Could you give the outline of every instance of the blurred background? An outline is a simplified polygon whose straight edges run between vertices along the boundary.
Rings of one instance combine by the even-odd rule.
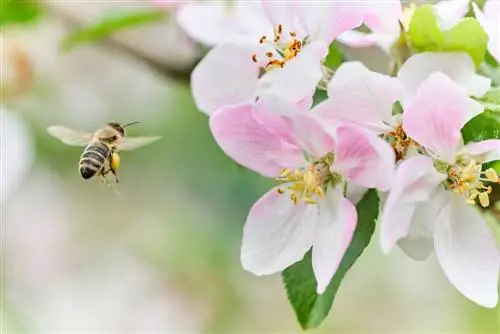
[[[301,333],[278,276],[256,277],[240,268],[239,253],[242,227],[251,204],[274,183],[239,167],[221,152],[211,137],[207,124],[207,117],[196,109],[189,91],[189,73],[206,50],[183,33],[173,18],[176,6],[164,6],[158,19],[108,35],[107,26],[81,33],[81,27],[118,13],[154,9],[145,1],[55,1],[3,7],[1,41],[2,70],[1,149],[2,330],[9,333],[119,333]],[[422,263],[412,261],[397,250],[388,256],[382,256],[376,238],[344,279],[328,319],[313,333],[500,333],[500,309],[482,309],[463,297],[447,282],[434,257]],[[91,132],[109,121],[142,123],[128,130],[129,135],[159,135],[163,138],[154,144],[133,152],[121,153],[119,194],[101,185],[98,180],[84,181],[76,170],[82,149],[64,145],[46,133],[46,126],[59,124]],[[375,50],[359,52],[348,50],[348,57],[363,57],[373,69],[385,65],[384,53]],[[492,228],[498,233],[497,221],[490,219]]]

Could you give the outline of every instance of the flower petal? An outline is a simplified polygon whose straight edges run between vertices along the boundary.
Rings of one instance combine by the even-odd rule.
[[[178,23],[187,34],[193,39],[206,45],[213,46],[227,39],[230,33],[234,33],[234,29],[229,28],[232,24],[232,13],[228,5],[224,3],[207,2],[209,3],[200,2],[198,3],[184,4],[178,9],[176,17]]]
[[[500,257],[492,234],[482,217],[472,206],[467,204],[462,198],[452,193],[449,204],[442,209],[435,232],[435,250],[439,262],[448,279],[464,296],[482,306],[492,308],[498,303],[498,278],[500,267]]]
[[[370,71],[361,62],[347,62],[340,66],[328,86],[328,92],[329,98],[312,110],[313,115],[328,123],[347,122],[352,122],[378,132],[384,132],[392,128],[387,124],[392,122],[392,112],[394,103],[401,97],[403,88],[397,79],[389,76]]]
[[[298,102],[314,95],[317,85],[323,76],[322,69],[322,61],[326,55],[328,50],[326,44],[320,42],[316,42],[307,46],[299,53],[297,57],[287,62],[283,68],[273,70],[265,74],[259,81],[259,91],[258,95],[265,94],[273,94],[294,102]]]
[[[214,113],[210,119],[210,128],[216,141],[223,151],[238,163],[255,171],[265,176],[274,177],[278,175],[281,168],[290,167],[295,167],[301,165],[303,160],[302,151],[298,148],[287,144],[277,135],[269,131],[266,127],[256,120],[253,114],[253,105],[237,105],[223,108]]]
[[[251,209],[244,227],[241,254],[241,261],[244,269],[258,275],[265,275],[279,272],[296,262],[301,260],[312,244],[318,207],[303,203],[293,204],[289,197],[284,194],[279,195],[275,187],[258,200]]]
[[[258,82],[259,68],[257,64],[252,61],[252,49],[250,45],[231,43],[227,43],[214,48],[201,60],[192,73],[191,78],[191,85],[193,96],[198,108],[209,115],[219,108],[226,106],[251,102],[255,99],[255,95]]]
[[[488,46],[488,50],[495,59],[500,63],[500,3],[497,1],[490,0],[485,2],[483,9],[484,13],[481,11],[475,3],[472,3],[473,8],[476,18],[488,35],[489,37]]]
[[[393,150],[388,144],[374,134],[354,125],[343,125],[336,128],[335,133],[336,144],[334,152],[335,154],[335,160],[332,167],[332,171],[338,172],[345,177],[348,181],[360,186],[368,188],[377,188],[384,191],[388,190],[391,186],[394,177],[395,157]]]
[[[337,40],[353,48],[361,48],[373,46],[377,46],[388,53],[391,47],[397,39],[397,35],[386,34],[382,33],[365,33],[354,30],[348,31],[339,36]]]
[[[390,34],[394,35],[398,35],[400,31],[399,19],[400,19],[402,12],[401,0],[385,0],[387,1],[371,2],[366,2],[365,7],[364,22],[373,32]]]
[[[448,76],[459,85],[465,89],[468,95],[476,97],[481,97],[489,90],[491,83],[491,79],[476,74],[474,63],[468,54],[460,52],[441,52],[437,53],[427,52],[414,55],[406,61],[398,73],[398,77],[405,86],[405,101],[411,98],[415,93],[420,85],[434,72],[442,72]]]
[[[486,163],[491,161],[500,160],[500,140],[494,139],[489,139],[491,140],[486,140],[479,142],[467,144],[464,149],[464,153],[470,154],[478,162],[482,163]]]
[[[397,169],[392,188],[386,201],[383,208],[380,220],[381,231],[380,232],[380,242],[383,253],[388,253],[394,246],[398,240],[407,236],[417,205],[429,201],[438,184],[447,177],[439,174],[434,170],[432,159],[425,156],[414,156],[402,162]]]
[[[414,213],[406,236],[398,240],[398,246],[410,257],[415,260],[422,261],[428,258],[434,248],[434,231],[437,218],[440,212],[449,199],[449,197],[443,187],[438,186],[428,201],[416,203]]]
[[[327,198],[319,203],[319,208],[313,242],[312,263],[314,272],[317,282],[317,293],[322,294],[326,289],[337,269],[350,243],[357,224],[357,213],[354,205],[345,198],[338,192],[332,192],[327,195]]]
[[[442,1],[438,3],[434,6],[438,16],[440,19],[440,27],[443,29],[449,29],[454,25],[468,13],[470,0],[449,0],[447,1]]]
[[[453,164],[461,137],[461,129],[467,120],[468,113],[469,99],[463,90],[447,76],[441,73],[434,73],[424,82],[418,90],[416,96],[407,105],[403,114],[403,127],[408,135],[421,145],[430,150],[441,159],[449,163]]]

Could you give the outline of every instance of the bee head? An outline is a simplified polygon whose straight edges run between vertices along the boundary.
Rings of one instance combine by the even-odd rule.
[[[121,124],[113,122],[111,122],[107,124],[109,127],[115,130],[122,136],[126,135],[125,134],[124,126],[121,125]]]

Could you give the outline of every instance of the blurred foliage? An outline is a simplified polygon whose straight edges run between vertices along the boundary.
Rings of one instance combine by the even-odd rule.
[[[67,51],[81,44],[98,41],[124,29],[128,29],[162,20],[168,17],[167,12],[159,9],[141,9],[143,10],[125,11],[109,13],[83,27],[76,30],[64,37],[60,44],[63,50]]]
[[[38,1],[34,0],[30,1],[22,0],[0,0],[0,26],[3,26],[15,24],[23,24],[31,22],[35,20],[41,13],[41,7]]]
[[[420,52],[429,51],[461,51],[466,52],[472,57],[477,67],[481,64],[485,56],[488,42],[488,36],[477,20],[470,18],[465,18],[459,21],[456,25],[449,29],[443,30],[439,27],[437,15],[432,5],[423,5],[416,10],[412,17],[408,33],[408,38],[411,44],[412,48]]]
[[[347,272],[361,255],[370,242],[372,236],[375,230],[375,223],[379,214],[379,207],[380,203],[377,191],[372,189],[367,191],[363,197],[356,206],[358,219],[356,229],[353,235],[352,240],[335,274],[323,295],[318,295],[316,291],[317,286],[312,264],[312,258],[311,251],[300,261],[283,271],[282,275],[288,297],[294,309],[299,322],[303,329],[315,328],[320,325],[327,316],[330,310],[335,297],[342,281]]]
[[[475,117],[465,124],[465,125],[462,129],[462,134],[465,144],[472,142],[495,138],[500,140],[500,115],[494,112],[487,110]]]

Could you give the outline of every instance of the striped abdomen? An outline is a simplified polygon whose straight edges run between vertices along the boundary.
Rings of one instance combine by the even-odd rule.
[[[111,150],[108,146],[100,142],[96,142],[88,145],[85,149],[80,159],[79,165],[79,169],[81,176],[85,179],[91,178],[97,174],[103,167],[106,160],[109,156]]]

